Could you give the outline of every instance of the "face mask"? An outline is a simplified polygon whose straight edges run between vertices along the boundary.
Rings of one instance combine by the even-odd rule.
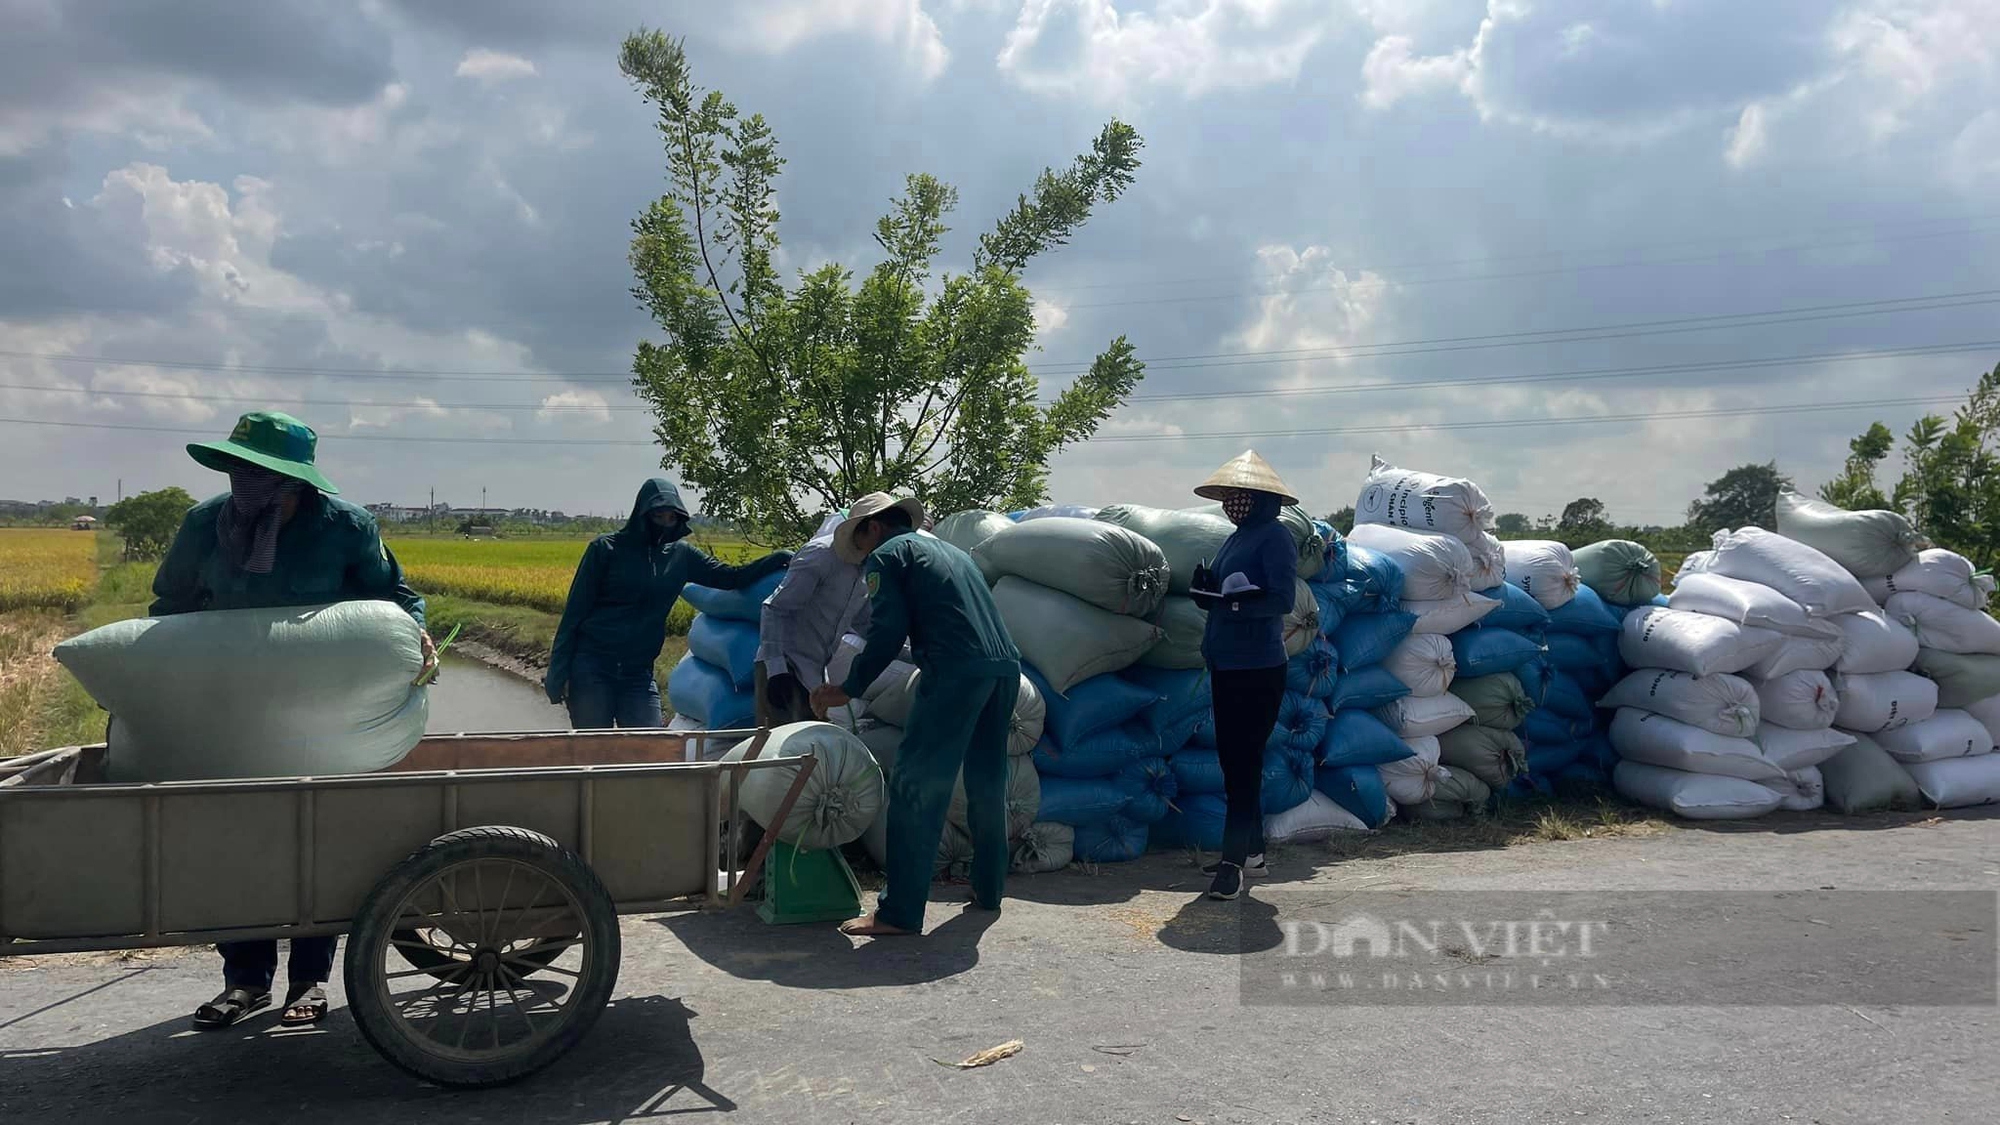
[[[1241,489],[1230,493],[1223,501],[1224,514],[1233,524],[1240,525],[1251,513],[1256,505],[1256,496],[1252,493]]]
[[[690,530],[688,520],[675,514],[671,522],[663,526],[660,522],[649,518],[648,523],[649,534],[656,543],[673,543],[687,536]]]

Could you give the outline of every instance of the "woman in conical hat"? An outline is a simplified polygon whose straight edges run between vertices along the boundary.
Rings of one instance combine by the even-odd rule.
[[[1294,604],[1297,558],[1294,542],[1277,517],[1284,506],[1298,503],[1295,495],[1257,453],[1248,450],[1219,469],[1193,491],[1199,496],[1220,502],[1235,529],[1214,560],[1195,569],[1190,595],[1208,611],[1202,650],[1210,675],[1217,746],[1224,778],[1227,813],[1220,861],[1204,870],[1214,875],[1209,897],[1226,900],[1239,896],[1244,877],[1265,874],[1260,793],[1264,748],[1276,723],[1285,689],[1287,662],[1283,641],[1283,620]]]

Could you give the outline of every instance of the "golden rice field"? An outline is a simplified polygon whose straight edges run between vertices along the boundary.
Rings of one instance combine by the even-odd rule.
[[[558,613],[563,609],[574,572],[587,542],[583,540],[514,540],[415,538],[391,540],[389,544],[404,569],[410,585],[420,593],[444,595],[497,604],[525,606]],[[733,562],[761,554],[759,550],[736,540],[704,540],[700,545],[718,558]]]
[[[94,533],[57,529],[0,529],[0,611],[34,607],[74,610],[88,601],[97,581],[97,537]]]

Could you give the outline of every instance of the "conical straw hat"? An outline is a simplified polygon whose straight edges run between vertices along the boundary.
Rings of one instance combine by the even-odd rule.
[[[1284,504],[1295,505],[1299,500],[1278,476],[1268,463],[1253,450],[1246,451],[1225,464],[1194,490],[1195,494],[1207,499],[1221,501],[1229,490],[1244,489],[1276,494]]]

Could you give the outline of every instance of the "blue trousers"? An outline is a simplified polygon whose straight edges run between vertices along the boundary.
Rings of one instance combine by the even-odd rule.
[[[269,993],[274,980],[277,964],[277,942],[272,939],[220,943],[217,948],[224,961],[225,986],[229,989],[243,989],[256,993]],[[338,937],[292,938],[287,970],[288,982],[293,985],[323,984],[331,977]]]
[[[946,671],[925,669],[918,682],[913,708],[887,784],[886,883],[876,908],[881,922],[909,930],[921,930],[939,845],[954,787],[962,768],[967,801],[968,827],[974,849],[971,871],[972,897],[980,907],[999,909],[1009,860],[1005,808],[1008,740],[1020,677],[955,676]]]
[[[662,706],[652,663],[636,664],[604,659],[588,652],[579,652],[573,659],[567,694],[568,712],[573,729],[656,728],[662,726]]]

